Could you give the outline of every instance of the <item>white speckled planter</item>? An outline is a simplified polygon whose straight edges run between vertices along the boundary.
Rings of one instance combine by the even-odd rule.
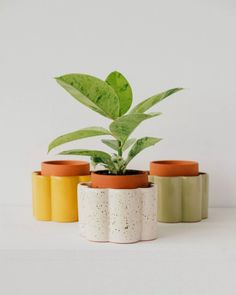
[[[127,189],[99,189],[91,188],[89,183],[81,183],[78,188],[79,204],[79,209],[80,231],[82,236],[92,241],[103,242],[126,243],[131,243],[143,240],[152,240],[157,238],[157,198],[156,189],[153,185],[147,188]]]

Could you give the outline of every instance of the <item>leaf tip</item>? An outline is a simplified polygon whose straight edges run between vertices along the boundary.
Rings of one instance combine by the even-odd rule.
[[[48,146],[47,153],[49,153],[53,148],[52,143],[51,142]]]
[[[58,77],[54,77],[54,78],[59,85],[60,83],[60,85],[64,82],[63,77],[64,76],[60,76]]]
[[[173,89],[174,91],[174,93],[179,91],[186,90],[186,88],[181,87],[177,87]]]
[[[114,74],[121,74],[119,71],[115,70],[111,72]]]
[[[67,152],[63,151],[57,154],[58,155],[66,155],[66,153]]]

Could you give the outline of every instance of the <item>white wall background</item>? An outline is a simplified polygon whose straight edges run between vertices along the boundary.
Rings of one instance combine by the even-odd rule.
[[[1,183],[0,204],[31,204],[31,171],[38,169],[42,160],[55,158],[56,149],[49,157],[46,153],[48,143],[58,135],[84,127],[96,125],[105,126],[109,121],[81,105],[55,83],[52,77],[72,72],[88,73],[104,78],[110,71],[118,70],[124,73],[130,81],[137,102],[157,92],[180,85],[187,89],[183,92],[174,95],[152,109],[164,112],[162,116],[146,122],[134,132],[138,136],[149,135],[163,137],[164,141],[140,155],[132,164],[133,168],[148,169],[149,160],[166,159],[189,159],[198,160],[202,171],[209,171],[211,178],[211,206],[236,206],[235,163],[236,143],[235,136],[236,114],[236,89],[235,85],[236,51],[235,29],[236,25],[236,3],[232,0],[178,0],[113,1],[109,0],[39,0],[0,0],[0,126],[1,154],[0,178]],[[78,142],[78,147],[101,147],[98,137]]]

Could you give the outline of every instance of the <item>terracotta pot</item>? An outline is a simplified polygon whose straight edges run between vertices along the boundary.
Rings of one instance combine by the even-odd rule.
[[[84,161],[64,160],[56,160],[54,161],[50,161],[42,162],[41,165],[41,172],[43,176],[72,176],[89,175],[90,173],[90,166],[88,162]]]
[[[161,176],[198,176],[199,174],[198,162],[192,161],[172,160],[164,160],[160,161],[154,161],[150,163],[150,175]]]
[[[147,187],[149,186],[148,179],[148,174],[146,171],[128,170],[126,175],[111,175],[107,174],[107,170],[102,170],[100,171],[92,172],[91,176],[92,188],[103,188],[124,189],[133,189],[143,187]]]

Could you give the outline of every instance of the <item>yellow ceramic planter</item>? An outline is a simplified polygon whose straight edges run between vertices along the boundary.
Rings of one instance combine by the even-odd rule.
[[[45,176],[41,175],[41,172],[34,172],[32,176],[33,200],[33,213],[34,217],[38,220],[64,222],[71,222],[78,221],[78,210],[77,191],[77,187],[80,182],[85,182],[90,181],[90,175],[78,176]]]

